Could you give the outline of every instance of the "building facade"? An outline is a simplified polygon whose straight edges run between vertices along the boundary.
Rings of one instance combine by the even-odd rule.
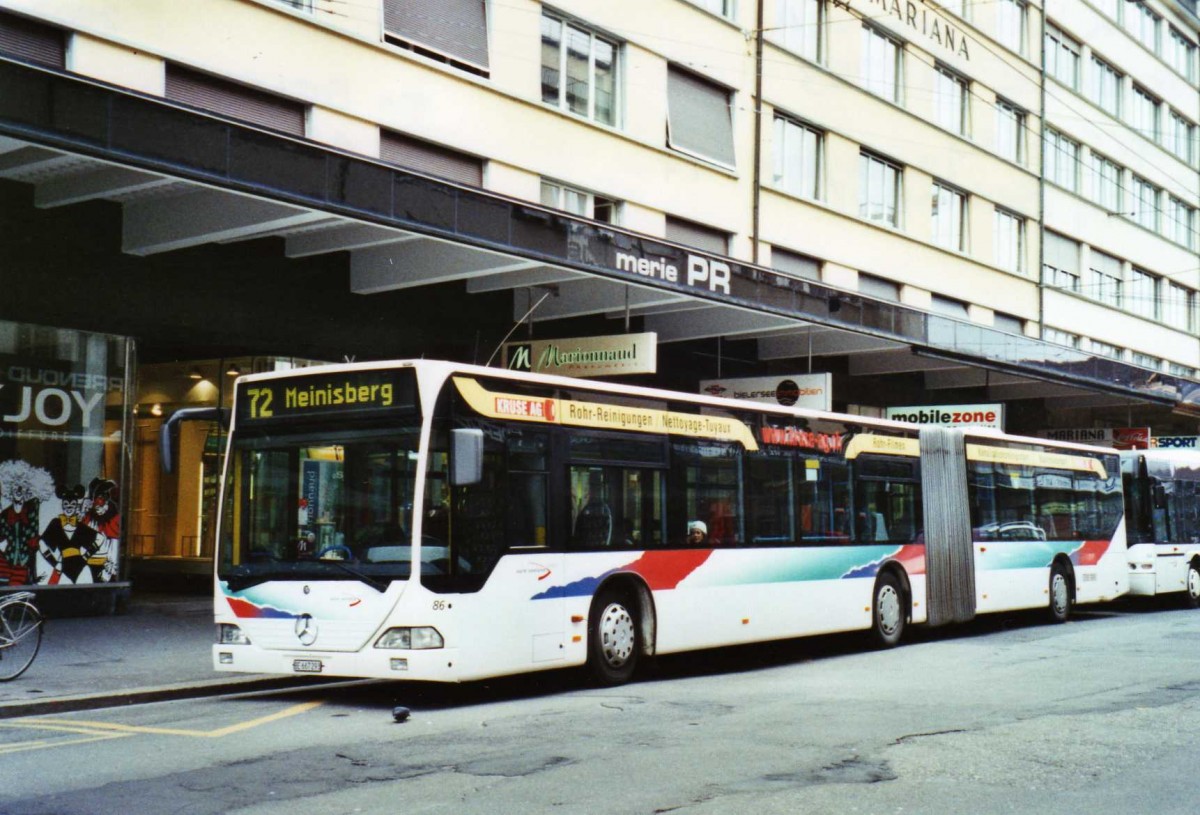
[[[283,361],[429,355],[483,362],[514,325],[539,338],[654,331],[661,349],[653,384],[689,389],[715,377],[829,373],[834,409],[881,414],[892,405],[1003,404],[1006,429],[1031,435],[1058,429],[1147,428],[1146,435],[1197,436],[1200,159],[1199,18],[1186,0],[1060,0],[1049,7],[1020,0],[664,0],[608,3],[465,0],[202,0],[186,10],[161,0],[0,0],[0,226],[11,239],[0,318],[17,324],[120,335],[137,343],[140,373],[126,503],[131,557],[205,560],[209,435],[189,433],[189,472],[164,482],[153,469],[157,416],[146,411],[226,399],[225,370]],[[201,392],[179,380],[198,368],[212,387]],[[72,307],[46,294],[57,288],[76,294]]]

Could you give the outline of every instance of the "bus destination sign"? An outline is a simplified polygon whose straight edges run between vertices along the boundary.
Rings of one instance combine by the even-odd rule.
[[[416,405],[415,384],[411,369],[351,371],[323,374],[315,373],[245,383],[238,389],[237,416],[239,423],[337,415],[371,413],[401,409],[411,409]]]

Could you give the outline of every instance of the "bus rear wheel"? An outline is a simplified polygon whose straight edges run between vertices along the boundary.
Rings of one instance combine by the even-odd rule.
[[[885,572],[878,577],[874,589],[872,615],[872,639],[878,647],[891,648],[899,644],[905,630],[907,619],[904,607],[904,593],[896,576],[890,572]]]
[[[1064,623],[1070,618],[1073,604],[1071,594],[1070,581],[1065,567],[1057,562],[1052,565],[1049,581],[1049,593],[1050,597],[1049,610],[1052,623]]]
[[[639,630],[637,612],[624,594],[610,589],[597,595],[592,604],[589,620],[588,667],[593,678],[602,685],[611,686],[622,684],[631,680],[637,665],[639,646]]]
[[[1187,571],[1184,598],[1184,603],[1187,608],[1193,609],[1200,608],[1200,561],[1194,560],[1189,564]]]

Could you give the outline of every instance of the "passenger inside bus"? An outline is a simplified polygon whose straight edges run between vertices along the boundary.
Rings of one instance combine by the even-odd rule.
[[[691,546],[705,546],[708,542],[708,531],[707,526],[703,521],[697,520],[693,520],[688,523],[687,534],[687,544]]]

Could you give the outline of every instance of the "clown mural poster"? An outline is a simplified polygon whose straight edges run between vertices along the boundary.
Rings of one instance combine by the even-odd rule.
[[[56,332],[67,337],[55,344],[68,352],[69,358],[46,359],[33,356],[0,354],[0,587],[28,585],[54,586],[110,583],[119,579],[121,547],[120,476],[121,472],[125,382],[123,364],[110,372],[105,339],[73,332]]]

